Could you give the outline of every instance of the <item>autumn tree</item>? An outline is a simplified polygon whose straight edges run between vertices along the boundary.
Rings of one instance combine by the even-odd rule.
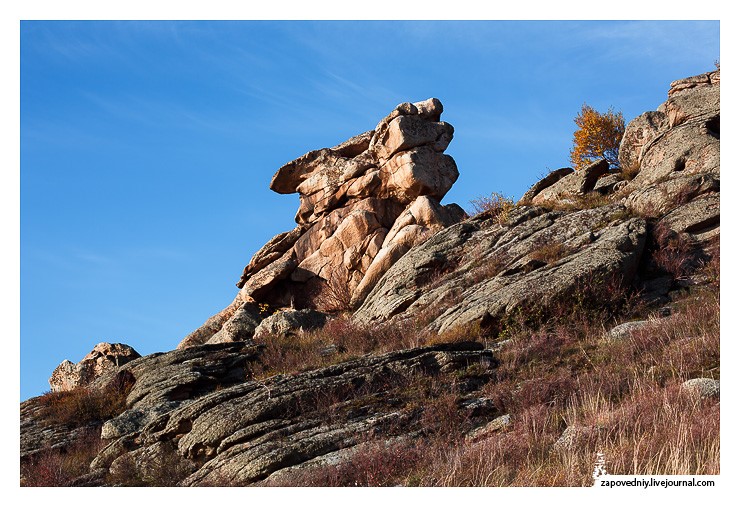
[[[584,104],[581,111],[574,120],[578,128],[574,133],[573,147],[570,154],[574,169],[581,169],[598,160],[603,158],[607,160],[613,169],[619,169],[618,153],[620,143],[625,131],[625,125],[623,116],[621,112],[615,112],[611,106],[606,113],[600,113],[590,106]]]

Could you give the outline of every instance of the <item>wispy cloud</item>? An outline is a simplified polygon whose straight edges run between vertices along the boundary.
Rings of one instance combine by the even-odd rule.
[[[367,76],[358,76],[351,78],[332,70],[324,70],[322,74],[323,79],[312,79],[311,83],[314,88],[329,98],[348,100],[353,100],[357,104],[365,104],[369,102],[375,104],[385,107],[397,100],[400,95],[399,93],[386,87]]]
[[[83,263],[103,268],[109,268],[118,264],[118,259],[92,251],[84,251],[75,249],[73,252],[74,259]]]
[[[581,22],[578,32],[585,44],[599,44],[598,48],[608,57],[626,60],[637,57],[654,57],[658,55],[673,55],[675,59],[683,60],[705,54],[707,45],[718,45],[719,22],[703,21],[626,21],[622,22],[596,23]]]
[[[202,104],[193,104],[186,101],[176,101],[145,99],[132,93],[101,95],[90,92],[84,92],[83,96],[102,114],[117,121],[124,121],[155,128],[208,130],[230,135],[242,131],[245,126],[246,119],[233,114],[233,110],[226,112],[215,109],[204,109]]]
[[[74,245],[63,247],[56,244],[54,250],[46,250],[38,246],[24,248],[22,257],[27,262],[26,266],[36,270],[56,271],[70,273],[88,273],[99,274],[101,270],[112,276],[126,272],[139,265],[153,265],[159,262],[187,262],[191,257],[188,252],[161,245],[150,245],[110,249],[85,249]]]

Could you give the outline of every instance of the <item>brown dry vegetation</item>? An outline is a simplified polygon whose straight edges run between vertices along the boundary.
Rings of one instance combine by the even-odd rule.
[[[546,203],[543,207],[557,211],[576,211],[586,209],[593,209],[607,205],[615,201],[614,197],[610,195],[603,195],[597,192],[589,192],[582,195],[574,195],[570,196]]]
[[[663,223],[658,223],[654,228],[652,236],[654,241],[652,257],[658,267],[676,279],[682,279],[692,271],[692,268],[696,268],[698,261],[692,253],[694,249],[690,243],[685,237],[674,232]]]
[[[481,374],[473,365],[460,374],[422,374],[389,379],[378,397],[376,386],[361,392],[319,393],[298,409],[303,413],[323,411],[329,423],[341,422],[341,406],[361,406],[396,400],[398,410],[413,415],[415,436],[408,439],[408,428],[392,429],[353,448],[338,464],[311,467],[265,484],[287,486],[590,486],[597,453],[603,454],[609,474],[719,474],[719,402],[714,399],[699,400],[680,388],[682,381],[697,377],[719,378],[719,302],[717,289],[711,285],[676,304],[673,313],[621,340],[606,340],[605,312],[582,306],[580,315],[566,310],[533,326],[524,318],[506,327],[507,340],[495,354],[497,366]],[[412,337],[418,328],[360,326],[347,318],[336,318],[321,330],[283,339],[267,337],[262,369],[255,376],[298,372],[364,354],[436,342],[491,339],[477,327],[441,336]],[[100,446],[97,432],[65,451],[40,452],[25,468],[26,485],[69,485],[84,472]],[[479,394],[494,403],[488,420],[505,413],[512,417],[509,424],[473,440],[469,432],[486,422],[479,417],[471,419],[460,403],[459,383],[468,375],[484,380]],[[175,485],[173,473],[157,474],[156,462],[145,476],[135,467],[120,463],[114,481],[118,485]],[[570,446],[554,446],[567,427],[582,428]],[[647,309],[630,306],[633,316]],[[75,399],[80,393],[51,399]],[[169,471],[181,465],[167,460]],[[602,289],[625,295],[613,287]],[[333,345],[333,354],[321,353]]]
[[[575,249],[568,246],[561,242],[553,242],[551,243],[547,243],[541,246],[529,254],[529,257],[534,260],[543,262],[547,264],[553,263],[575,252]]]
[[[309,468],[276,485],[441,486],[590,486],[597,453],[604,454],[609,474],[719,474],[719,403],[716,399],[697,400],[679,387],[684,380],[697,377],[719,378],[719,299],[716,287],[710,285],[676,304],[672,316],[653,320],[654,324],[616,342],[605,339],[606,331],[619,315],[650,316],[649,309],[639,306],[619,285],[585,283],[580,294],[549,308],[550,317],[537,320],[525,315],[504,330],[508,340],[496,355],[499,362],[481,392],[493,402],[496,414],[511,414],[511,424],[475,441],[465,437],[474,425],[460,409],[453,379],[421,377],[405,384],[406,408],[424,408],[418,419],[423,437],[395,442],[371,441],[355,448],[351,457],[337,465]],[[402,333],[380,336],[381,330],[355,329],[349,320],[339,320],[313,337],[344,344],[342,357],[378,350],[409,347],[408,338],[401,340]],[[465,339],[485,341],[491,337],[477,328],[420,340],[424,343]],[[583,428],[571,446],[553,446],[567,427]],[[621,314],[588,303],[594,299],[603,303],[622,303]]]
[[[126,372],[115,378],[109,383],[101,388],[78,387],[69,391],[47,392],[38,399],[42,407],[42,416],[52,423],[79,426],[92,422],[102,422],[119,414],[125,410],[126,398],[133,385],[133,378],[130,373]]]
[[[472,213],[467,213],[471,216],[485,214],[496,220],[501,224],[505,223],[511,211],[515,206],[513,199],[506,197],[503,193],[495,192],[489,196],[485,196],[477,198],[471,201],[472,208]]]
[[[45,487],[68,486],[73,485],[74,481],[81,476],[88,473],[90,464],[97,454],[104,447],[100,437],[100,426],[93,426],[82,432],[74,444],[66,448],[53,449],[49,448],[40,451],[21,463],[21,486],[34,487]]]
[[[337,464],[310,467],[264,484],[288,486],[589,486],[598,453],[604,456],[609,474],[692,475],[719,473],[719,401],[713,398],[700,400],[680,388],[683,381],[699,377],[719,378],[719,253],[702,265],[709,283],[673,305],[671,316],[659,318],[629,289],[616,280],[586,277],[576,290],[544,306],[528,308],[493,327],[476,324],[437,335],[426,328],[435,309],[415,320],[391,324],[362,325],[343,314],[329,321],[322,329],[286,337],[263,337],[263,354],[248,376],[256,380],[277,374],[294,374],[367,354],[456,341],[498,342],[495,367],[479,372],[475,365],[457,374],[423,374],[388,378],[384,386],[367,386],[354,392],[319,392],[296,407],[297,414],[318,413],[330,423],[341,423],[348,407],[385,406],[391,398],[412,423],[372,436],[354,448]],[[100,422],[123,409],[131,379],[121,379],[100,391],[82,389],[45,395],[46,417],[58,423]],[[99,429],[68,449],[41,452],[23,468],[28,485],[68,485],[83,474],[99,448]],[[155,461],[145,475],[132,464],[120,463],[114,481],[118,485],[173,485],[188,472],[173,454],[162,453],[160,470],[179,470],[178,474],[158,473]],[[486,415],[473,418],[460,404],[464,396],[459,387],[468,376],[481,384],[475,395],[490,400],[492,408]],[[622,340],[607,340],[607,331],[613,324],[639,317],[653,322]],[[470,432],[505,413],[511,422],[494,431],[472,438]],[[578,429],[570,445],[555,445],[567,427]],[[542,252],[543,259],[552,262],[564,253],[555,247],[554,252]],[[684,256],[684,248],[674,249]]]
[[[81,428],[70,445],[43,449],[21,463],[22,486],[68,486],[73,484],[75,480],[88,472],[89,465],[103,446],[100,436],[100,430],[103,422],[122,413],[126,407],[126,398],[133,385],[134,379],[128,371],[118,375],[109,383],[99,388],[80,387],[64,392],[49,392],[39,397],[40,409],[40,417],[52,425],[60,425],[72,428]]]

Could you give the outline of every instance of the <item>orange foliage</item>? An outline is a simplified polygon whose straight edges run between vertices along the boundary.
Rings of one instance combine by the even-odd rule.
[[[573,147],[570,154],[574,169],[581,169],[598,160],[604,158],[609,162],[611,168],[619,168],[618,153],[621,140],[624,134],[625,125],[623,116],[621,112],[614,112],[612,107],[605,113],[600,113],[588,105],[584,104],[581,111],[574,120],[578,127],[574,134]]]

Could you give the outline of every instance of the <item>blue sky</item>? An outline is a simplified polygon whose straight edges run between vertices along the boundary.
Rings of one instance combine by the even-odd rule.
[[[173,349],[183,337],[229,303],[237,291],[235,284],[252,254],[274,235],[292,228],[298,199],[269,191],[270,178],[281,165],[313,149],[332,146],[371,128],[398,103],[438,97],[446,107],[442,119],[455,126],[455,137],[447,151],[455,158],[461,175],[445,200],[470,209],[470,200],[497,190],[517,198],[546,171],[568,165],[575,116],[584,102],[602,111],[613,105],[628,120],[664,102],[670,81],[711,70],[720,57],[718,21],[688,22],[520,22],[390,22],[99,22],[25,21],[20,25],[21,71],[20,215],[21,223],[21,399],[43,393],[52,370],[66,357],[76,363],[100,341],[128,343],[142,354]]]

